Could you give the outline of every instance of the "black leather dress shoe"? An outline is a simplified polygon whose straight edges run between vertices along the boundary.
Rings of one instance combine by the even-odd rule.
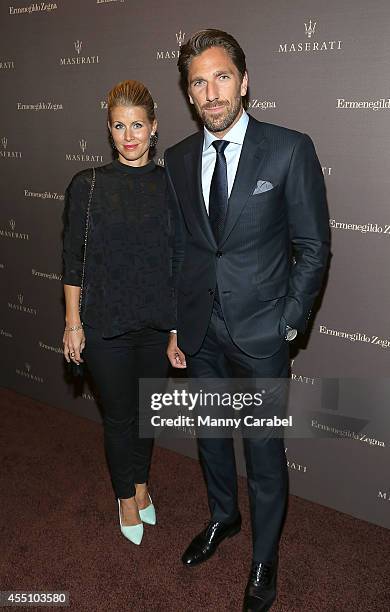
[[[241,528],[241,517],[239,514],[237,518],[233,523],[228,524],[221,522],[211,521],[205,529],[195,537],[185,552],[182,557],[182,562],[187,566],[193,566],[208,560],[214,553],[219,545],[225,538],[233,536],[239,532]]]
[[[253,562],[245,593],[243,609],[243,612],[267,612],[271,607],[276,597],[277,560],[271,564]]]

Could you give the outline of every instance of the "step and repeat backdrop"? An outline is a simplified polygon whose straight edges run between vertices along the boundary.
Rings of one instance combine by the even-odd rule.
[[[309,334],[292,347],[290,410],[305,411],[308,431],[299,439],[287,438],[286,445],[292,493],[390,528],[389,432],[390,298],[389,269],[390,237],[390,92],[387,73],[390,60],[390,6],[387,0],[299,0],[274,0],[156,1],[135,3],[130,0],[62,0],[42,2],[2,0],[0,8],[0,175],[1,197],[0,224],[0,323],[1,385],[85,417],[100,420],[100,413],[88,383],[79,388],[66,379],[62,349],[64,318],[61,267],[62,218],[65,188],[73,175],[81,169],[108,163],[112,158],[106,127],[106,94],[120,79],[139,79],[149,87],[156,102],[160,137],[156,159],[162,165],[164,149],[198,129],[179,84],[176,64],[181,43],[193,32],[204,27],[217,27],[231,32],[246,50],[250,81],[249,111],[255,118],[308,133],[314,140],[326,180],[332,232],[332,255],[327,278]],[[178,436],[158,442],[183,453],[196,456],[195,440]],[[244,473],[241,450],[238,446],[239,468]]]

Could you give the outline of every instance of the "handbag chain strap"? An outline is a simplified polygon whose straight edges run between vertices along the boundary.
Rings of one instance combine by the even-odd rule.
[[[80,289],[79,306],[79,312],[81,313],[83,293],[84,286],[85,272],[86,261],[88,236],[90,216],[90,211],[92,200],[95,184],[96,177],[95,168],[92,168],[92,177],[86,214],[85,232],[84,241],[84,250],[82,272],[81,285]]]

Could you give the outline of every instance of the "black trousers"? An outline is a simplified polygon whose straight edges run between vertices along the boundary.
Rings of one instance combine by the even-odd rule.
[[[85,326],[86,344],[83,355],[100,397],[103,413],[104,440],[107,460],[116,497],[125,499],[135,495],[135,484],[147,482],[152,452],[153,440],[138,437],[138,378],[163,378],[167,376],[168,362],[166,355],[168,332],[149,329],[126,333],[112,338],[102,338],[100,330]]]
[[[282,438],[268,435],[243,438],[251,516],[253,544],[253,559],[257,562],[271,562],[277,554],[279,540],[284,518],[287,498],[288,476],[284,446]],[[280,350],[269,358],[257,359],[243,353],[233,342],[228,331],[219,305],[215,303],[208,331],[201,349],[193,356],[187,356],[189,375],[194,378],[287,378],[289,369],[289,354],[288,343],[284,342]],[[198,438],[200,457],[206,481],[211,519],[228,523],[234,520],[238,514],[237,477],[233,438]]]

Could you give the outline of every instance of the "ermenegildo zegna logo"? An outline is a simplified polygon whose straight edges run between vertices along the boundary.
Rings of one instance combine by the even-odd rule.
[[[27,233],[21,232],[17,230],[16,222],[14,219],[10,219],[9,222],[9,228],[7,229],[4,228],[0,228],[0,237],[3,238],[23,240],[29,240],[29,234]]]
[[[49,191],[41,192],[36,192],[32,191],[29,189],[24,189],[24,197],[28,198],[49,199],[61,201],[64,201],[64,194],[62,193],[53,192]]]
[[[184,43],[185,39],[185,32],[180,31],[176,33],[176,42],[178,47],[175,50],[174,48],[168,49],[161,49],[156,51],[156,60],[174,60],[179,58],[180,48],[183,43]]]
[[[50,345],[49,345],[39,340],[38,343],[39,348],[44,350],[52,352],[58,354],[63,355],[63,348]]]
[[[330,225],[331,229],[344,230],[356,232],[363,234],[375,234],[390,235],[390,224],[379,225],[378,223],[372,223],[372,222],[361,224],[341,221],[337,221],[334,219],[330,219]]]
[[[31,273],[32,271],[32,276],[46,280],[54,280],[61,281],[62,279],[62,274],[53,272],[46,272],[35,270],[37,269],[32,268]]]
[[[276,109],[276,103],[275,101],[265,100],[260,100],[256,98],[253,98],[249,100],[248,104],[248,108],[252,109],[265,110],[272,109]]]
[[[359,342],[373,345],[380,348],[385,349],[390,349],[390,338],[382,338],[372,334],[367,334],[364,332],[358,332],[354,331],[342,330],[333,329],[329,328],[325,325],[320,324],[318,328],[320,334],[331,336],[338,339],[345,340],[352,342]]]
[[[304,22],[304,33],[307,39],[303,40],[284,42],[280,43],[278,49],[277,48],[278,53],[286,54],[300,52],[336,52],[342,49],[342,40],[328,40],[330,39],[317,40],[317,36],[319,28],[318,26],[318,22],[311,19]]]
[[[335,437],[343,439],[351,439],[365,444],[371,446],[376,446],[385,448],[387,444],[383,441],[369,435],[367,433],[357,432],[347,428],[343,428],[328,424],[327,422],[323,423],[316,418],[312,418],[311,423],[312,428],[322,433],[324,432],[332,437]]]
[[[18,111],[54,111],[63,110],[63,105],[59,103],[54,103],[50,101],[45,102],[37,102],[33,104],[27,104],[18,102],[16,106]]]
[[[19,7],[9,6],[9,14],[12,15],[29,14],[39,12],[51,12],[57,9],[57,4],[55,3],[37,2],[23,7]]]
[[[390,110],[390,98],[383,98],[376,100],[347,100],[343,98],[338,98],[336,109],[357,110],[368,110],[372,111],[385,110]]]
[[[99,106],[100,110],[108,110],[108,105],[107,100],[103,99],[102,98],[99,102]],[[158,106],[157,102],[154,102],[154,108],[155,110],[159,107]]]
[[[98,154],[94,154],[86,153],[87,147],[87,142],[84,138],[79,141],[79,146],[82,153],[76,152],[78,153],[66,153],[65,156],[66,161],[77,162],[81,161],[85,162],[102,163],[103,161],[103,156]]]
[[[8,149],[8,138],[4,136],[0,138],[0,157],[3,158],[10,158],[19,159],[22,157],[22,153],[18,151],[12,151]]]
[[[68,56],[60,58],[59,62],[61,66],[78,65],[93,64],[99,64],[99,55],[85,55],[82,53],[83,47],[83,41],[77,40],[73,42],[76,55]]]

